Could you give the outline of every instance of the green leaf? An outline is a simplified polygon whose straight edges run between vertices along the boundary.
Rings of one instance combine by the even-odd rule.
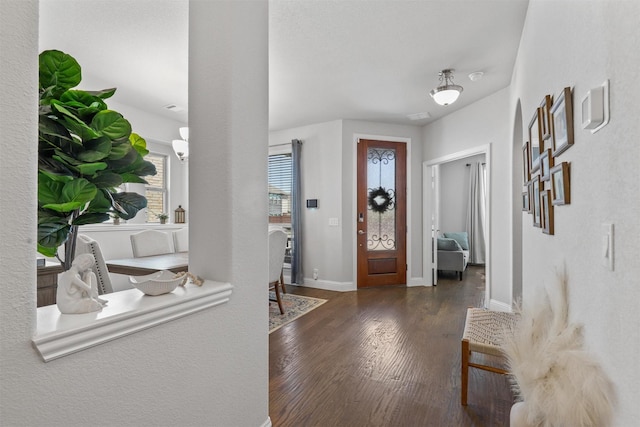
[[[127,155],[132,149],[132,145],[128,142],[114,142],[112,145],[111,151],[108,158],[110,160],[117,160],[121,159]]]
[[[84,150],[77,153],[77,159],[87,162],[93,162],[104,159],[108,156],[112,148],[111,141],[106,137],[103,136],[98,138],[87,141],[83,144]]]
[[[53,159],[53,158],[40,154],[38,158],[38,169],[40,172],[44,172],[48,173],[52,175],[61,176],[65,176],[69,179],[74,179],[74,173],[62,163]]]
[[[91,123],[91,127],[100,134],[109,137],[112,141],[121,138],[128,138],[131,133],[131,125],[121,114],[111,110],[104,110],[95,115]]]
[[[46,257],[50,257],[52,258],[56,256],[57,252],[57,246],[55,247],[47,247],[41,246],[38,242],[37,246],[37,250],[38,252]]]
[[[109,219],[109,214],[105,213],[84,213],[76,218],[73,222],[72,225],[79,225],[94,224],[101,223]]]
[[[64,102],[65,107],[69,109],[73,108],[76,112],[77,116],[83,120],[90,122],[94,115],[100,111],[105,110],[108,108],[105,102],[99,97],[92,95],[88,92],[80,90],[69,90],[62,94],[60,98],[60,101]]]
[[[105,213],[109,212],[112,208],[112,199],[109,190],[105,189],[99,189],[94,198],[90,203],[86,210],[86,213]]]
[[[63,219],[52,219],[48,217],[43,220],[39,220],[38,227],[38,251],[44,255],[49,256],[55,256],[57,248],[67,240],[69,234],[70,228],[69,224]]]
[[[142,157],[138,154],[136,150],[130,148],[127,152],[123,157],[117,159],[113,159],[109,158],[107,161],[109,165],[109,169],[115,172],[120,174],[124,173],[129,172],[134,169],[136,162],[142,161]],[[131,145],[127,143],[129,146]]]
[[[55,181],[48,175],[44,173],[38,173],[38,205],[56,204],[62,201],[62,190],[64,187],[64,182]]]
[[[93,176],[96,172],[107,169],[107,163],[103,162],[96,162],[94,163],[88,163],[79,165],[76,167],[80,174],[87,176]]]
[[[102,99],[106,99],[111,97],[112,96],[113,96],[117,89],[115,88],[111,88],[109,89],[105,89],[98,91],[87,91],[87,93],[92,94],[90,95],[96,96]]]
[[[82,203],[86,203],[92,200],[95,196],[97,192],[96,186],[85,179],[82,178],[66,183],[62,191],[62,194],[66,201],[77,201]]]
[[[54,120],[49,117],[45,115],[39,115],[39,122],[38,126],[39,136],[41,138],[46,135],[47,136],[46,140],[51,142],[55,145],[59,147],[61,146],[60,140],[71,142],[72,139],[67,128],[58,121]]]
[[[134,218],[139,211],[147,206],[147,201],[145,197],[139,194],[131,192],[124,192],[120,193],[112,194],[113,200],[113,208],[119,213],[121,218],[126,220]]]
[[[135,133],[131,133],[129,140],[134,149],[143,157],[150,153],[149,151],[146,147],[146,140],[137,134]]]
[[[78,107],[88,107],[92,106],[97,107],[105,107],[103,109],[107,108],[106,104],[101,98],[91,94],[89,92],[81,90],[68,90],[61,95],[60,100],[62,102],[66,105],[70,105],[72,104]]]
[[[148,184],[148,182],[144,179],[133,173],[124,173],[120,175],[124,183],[135,183]]]
[[[75,179],[73,176],[67,175],[63,175],[50,172],[50,171],[39,169],[39,174],[41,174],[45,175],[50,179],[57,182],[67,183]]]
[[[49,50],[42,52],[39,56],[39,87],[44,90],[48,88],[48,91],[54,96],[79,84],[81,80],[81,68],[77,61],[71,56],[63,52],[56,50]]]
[[[80,178],[64,184],[59,199],[53,203],[43,204],[43,208],[52,210],[58,212],[71,212],[75,210],[84,208],[95,196],[97,192],[96,186],[84,178]]]
[[[88,179],[98,188],[112,188],[117,187],[123,183],[123,177],[120,175],[112,172],[106,171],[98,172],[95,177]]]
[[[140,176],[152,176],[157,174],[157,171],[155,166],[152,162],[145,160],[144,160],[139,164],[138,164],[133,172],[134,173]]]

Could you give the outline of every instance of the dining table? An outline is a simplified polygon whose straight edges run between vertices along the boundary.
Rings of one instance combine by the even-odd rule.
[[[106,264],[110,273],[130,275],[144,275],[153,273],[162,270],[168,270],[174,272],[188,271],[188,252],[178,252],[142,257],[137,257],[107,260]]]

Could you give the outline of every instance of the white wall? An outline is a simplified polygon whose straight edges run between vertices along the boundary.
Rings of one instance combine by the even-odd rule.
[[[311,286],[318,282],[323,286],[340,287],[346,285],[342,282],[351,282],[350,277],[341,275],[344,256],[341,243],[342,223],[342,203],[343,181],[340,158],[342,149],[342,121],[334,121],[269,133],[269,145],[276,145],[290,143],[292,139],[299,139],[303,141],[301,153],[302,173],[302,198],[304,207],[306,199],[318,199],[318,209],[303,208],[302,216],[303,220],[303,270],[306,283]],[[329,226],[329,218],[339,218],[339,226]],[[312,274],[314,268],[318,269],[318,281],[313,281]]]
[[[233,195],[239,193],[226,177],[226,170],[214,173],[202,165],[192,164],[192,174],[205,180],[217,179],[221,189],[215,196],[217,204],[232,206],[231,215],[217,216],[216,210],[193,210],[191,220],[200,230],[190,241],[196,252],[208,254],[223,246],[231,256],[217,260],[198,258],[194,265],[195,272],[211,279],[217,269],[229,271],[235,288],[229,303],[47,363],[42,362],[30,342],[36,327],[35,259],[36,213],[38,2],[34,0],[2,1],[0,49],[11,61],[0,61],[0,82],[3,92],[0,124],[3,151],[0,160],[0,214],[4,225],[0,229],[0,329],[3,343],[0,347],[0,410],[3,425],[102,425],[145,426],[178,425],[191,426],[210,425],[261,426],[268,421],[267,292],[261,281],[266,277],[266,208],[240,206]],[[267,87],[267,2],[191,2],[191,60],[202,67],[190,77],[190,84],[228,113],[227,118],[242,121],[242,126],[215,128],[237,145],[240,132],[244,145],[243,164],[234,163],[227,152],[220,161],[228,160],[240,170],[231,177],[249,196],[263,195],[267,167],[260,168],[266,155]],[[213,59],[233,69],[250,93],[227,93],[226,88],[234,86],[231,73],[222,73],[211,64]],[[212,126],[210,117],[198,116],[191,124],[196,135],[208,133]],[[210,224],[213,216],[230,233],[217,233]],[[195,102],[193,109],[210,112],[212,107]],[[202,157],[209,157],[215,148],[202,146]],[[195,193],[211,198],[201,187]],[[250,166],[256,171],[245,174],[244,166]],[[236,46],[247,55],[234,55]],[[219,83],[215,90],[210,85],[212,79]],[[238,111],[240,99],[248,101]],[[223,43],[212,48],[211,40]],[[254,119],[247,125],[245,114]]]
[[[505,225],[510,223],[511,214],[511,141],[508,122],[509,100],[509,91],[504,89],[428,125],[423,128],[424,147],[423,158],[426,161],[435,159],[487,144],[492,144],[491,174],[488,178],[491,195],[491,216],[488,220],[490,224],[491,266],[491,299],[502,305],[511,306],[511,271],[510,267],[511,253],[511,232]]]
[[[466,164],[471,164],[475,162],[484,163],[486,155],[482,154],[467,158],[449,162],[440,165],[440,228],[441,232],[453,232],[466,230],[466,219],[468,206],[469,192],[469,179],[470,167]]]
[[[188,182],[188,169],[189,161],[181,162],[175,154],[171,146],[171,140],[176,139],[181,139],[178,128],[189,125],[176,120],[172,120],[157,114],[152,114],[130,106],[108,99],[109,108],[119,112],[131,123],[133,131],[142,136],[147,142],[147,148],[152,152],[167,155],[168,163],[168,185],[169,189],[168,212],[170,216],[169,221],[173,221],[173,212],[180,204],[186,211],[187,222],[189,217]],[[88,68],[92,64],[80,64]],[[47,17],[41,15],[41,20]]]
[[[640,132],[640,104],[637,99],[640,92],[640,67],[638,19],[640,15],[640,2],[630,1],[549,2],[534,0],[530,3],[514,73],[510,98],[511,110],[506,117],[514,118],[518,99],[521,103],[525,131],[529,119],[545,94],[557,95],[564,86],[574,87],[573,101],[579,107],[574,111],[575,145],[560,156],[560,160],[571,162],[571,204],[555,208],[555,236],[545,235],[531,225],[531,217],[523,213],[523,291],[525,305],[546,286],[555,283],[555,270],[565,267],[569,278],[570,316],[573,321],[583,324],[587,347],[602,364],[616,386],[619,403],[616,409],[615,427],[637,425],[640,414],[640,371],[632,366],[640,350],[640,312],[636,306],[640,299],[638,250],[640,246],[640,192],[638,170],[640,159],[638,136]],[[594,134],[581,129],[580,101],[588,89],[602,84],[607,78],[611,83],[611,120],[608,126]],[[612,222],[615,226],[615,271],[608,271],[601,263],[601,223]]]
[[[339,120],[268,133],[270,146],[287,143],[294,139],[302,140],[303,199],[317,198],[320,207],[316,210],[304,209],[303,216],[305,245],[303,255],[305,285],[337,290],[355,289],[354,264],[355,227],[356,221],[353,206],[355,202],[354,186],[355,172],[355,151],[354,134],[412,139],[409,166],[411,175],[408,180],[412,192],[410,218],[412,222],[409,232],[411,236],[411,268],[408,280],[414,277],[414,282],[422,282],[422,267],[421,263],[422,249],[421,235],[422,231],[421,208],[422,193],[421,182],[421,159],[422,145],[419,127],[346,120]],[[329,218],[339,218],[339,227],[328,226]],[[319,269],[319,278],[316,282],[311,278],[314,267]]]

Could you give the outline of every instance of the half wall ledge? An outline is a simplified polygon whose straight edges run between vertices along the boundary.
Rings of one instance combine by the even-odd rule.
[[[206,280],[201,287],[189,283],[183,287],[179,286],[174,292],[157,296],[146,296],[136,289],[131,289],[99,296],[109,302],[101,312],[81,314],[61,314],[56,305],[37,308],[37,332],[32,342],[44,361],[47,362],[149,328],[228,302],[231,296],[233,288],[232,284]]]

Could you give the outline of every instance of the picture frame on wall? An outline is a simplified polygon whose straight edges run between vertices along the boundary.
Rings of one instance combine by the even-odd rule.
[[[540,199],[542,214],[542,220],[543,226],[542,230],[544,234],[554,235],[554,207],[551,201],[551,190],[542,190]]]
[[[531,174],[539,169],[539,158],[540,154],[544,148],[544,141],[542,137],[540,126],[541,122],[540,118],[541,114],[541,109],[536,107],[536,111],[531,120],[528,127],[530,147]]]
[[[531,171],[530,148],[530,143],[528,140],[523,147],[523,153],[522,157],[523,163],[523,182],[526,186],[531,179]]]
[[[533,202],[532,204],[533,196],[533,180],[530,180],[527,184],[528,205],[529,208],[528,211],[529,214],[533,214]]]
[[[552,201],[552,205],[563,205],[570,204],[571,200],[570,195],[570,166],[568,162],[563,162],[550,169],[551,179]]]
[[[527,191],[523,192],[522,193],[522,211],[525,212],[530,212],[530,201],[529,192]]]
[[[540,196],[542,185],[539,174],[532,179],[532,198],[531,202],[533,214],[533,223],[534,227],[542,228],[542,217],[540,200]]]
[[[541,112],[540,117],[542,139],[546,141],[551,138],[551,112],[553,97],[550,95],[545,95],[540,105]]]
[[[554,160],[549,147],[541,153],[540,158],[540,176],[542,181],[548,181],[550,178],[550,168],[554,166]]]
[[[565,87],[554,103],[551,108],[552,142],[553,156],[556,157],[572,146],[574,142],[573,115],[573,111],[572,92],[570,87]]]

